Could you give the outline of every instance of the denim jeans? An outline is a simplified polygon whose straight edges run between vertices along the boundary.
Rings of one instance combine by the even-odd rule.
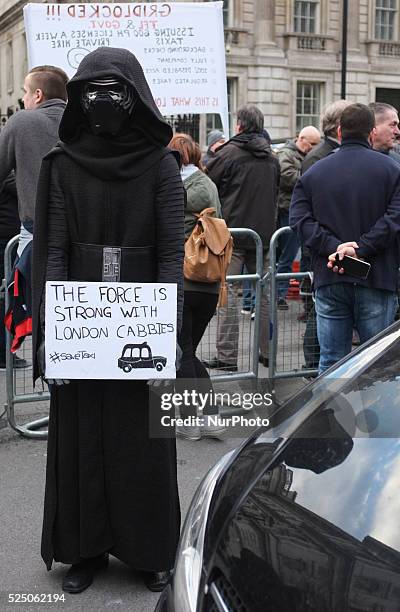
[[[245,280],[243,283],[243,309],[250,311],[253,311],[255,307],[255,285],[249,280]],[[243,266],[242,274],[248,274],[248,270],[247,270],[246,266]]]
[[[343,282],[319,287],[316,293],[317,330],[320,347],[319,373],[323,372],[351,351],[353,327],[357,329],[362,344],[393,323],[398,303],[397,293],[389,291],[367,288],[355,284]]]
[[[280,253],[277,265],[277,273],[288,273],[292,271],[292,265],[300,246],[299,240],[296,234],[294,232],[285,234],[279,238],[279,245]],[[279,228],[289,226],[289,213],[285,211],[279,211],[278,216],[278,224]],[[285,298],[287,294],[289,285],[289,281],[278,281],[278,298]]]

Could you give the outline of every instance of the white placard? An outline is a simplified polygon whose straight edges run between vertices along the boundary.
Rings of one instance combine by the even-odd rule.
[[[24,8],[24,15],[28,52],[29,67],[51,63],[64,69],[70,77],[75,73],[81,60],[86,54],[100,46],[121,47],[133,52],[141,64],[157,105],[163,115],[198,113],[220,113],[225,134],[229,135],[227,91],[222,1],[199,3],[172,2],[166,3],[115,3],[53,4],[29,3]]]
[[[136,379],[175,378],[177,289],[175,284],[144,283],[78,282],[65,282],[47,281],[46,286],[45,340],[46,354],[46,379]]]

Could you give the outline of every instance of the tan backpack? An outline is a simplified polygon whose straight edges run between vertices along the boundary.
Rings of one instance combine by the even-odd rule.
[[[218,306],[225,306],[227,299],[226,272],[231,259],[233,248],[233,240],[224,220],[215,217],[215,208],[207,208],[195,215],[199,218],[192,232],[185,244],[184,275],[187,280],[208,283],[221,282]]]

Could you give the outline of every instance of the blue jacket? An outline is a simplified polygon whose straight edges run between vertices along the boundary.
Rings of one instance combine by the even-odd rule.
[[[357,255],[372,264],[367,281],[356,281],[361,285],[377,289],[396,291],[399,265],[400,197],[400,166],[389,157],[371,149],[367,141],[344,140],[338,151],[317,162],[300,178],[295,187],[290,208],[290,225],[298,234],[303,244],[311,250],[315,288],[338,282],[355,282],[354,277],[333,273],[327,266],[327,257],[336,251],[338,244],[349,241],[356,241],[359,246]]]

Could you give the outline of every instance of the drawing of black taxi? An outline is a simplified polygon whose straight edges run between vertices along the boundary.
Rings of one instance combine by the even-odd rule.
[[[160,373],[166,365],[167,359],[162,356],[153,356],[151,349],[147,342],[144,342],[139,344],[126,344],[123,349],[121,356],[118,360],[118,367],[122,369],[124,372],[129,373],[134,368],[154,368]]]

